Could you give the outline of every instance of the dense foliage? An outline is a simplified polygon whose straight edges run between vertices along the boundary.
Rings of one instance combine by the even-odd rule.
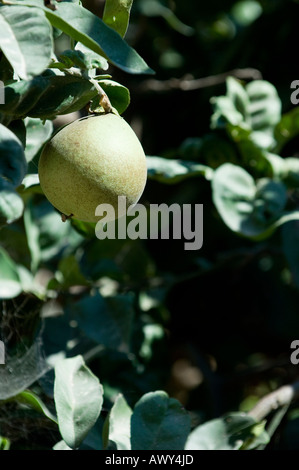
[[[299,326],[299,165],[298,160],[299,110],[296,106],[296,64],[289,61],[288,51],[294,50],[298,2],[294,0],[229,0],[202,2],[195,0],[92,0],[78,1],[8,0],[0,2],[0,169],[0,338],[5,348],[5,364],[0,365],[0,449],[134,449],[138,450],[255,449],[299,449],[299,420],[296,343]],[[59,127],[90,112],[102,112],[106,93],[113,108],[131,124],[143,145],[148,161],[148,182],[141,201],[148,209],[153,204],[203,205],[203,246],[196,250],[185,250],[185,239],[97,239],[94,225],[69,219],[65,223],[41,191],[36,168],[43,145]],[[268,397],[280,392],[277,409]]]

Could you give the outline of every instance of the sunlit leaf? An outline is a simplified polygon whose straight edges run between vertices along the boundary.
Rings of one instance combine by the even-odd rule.
[[[236,450],[240,449],[246,444],[252,448],[254,448],[261,443],[269,443],[269,438],[262,426],[257,433],[257,424],[254,418],[243,413],[232,413],[220,418],[209,421],[195,428],[189,435],[186,443],[185,450]]]
[[[85,364],[82,356],[74,356],[76,357],[61,360],[56,363],[55,370],[54,397],[58,420],[59,428],[62,436],[67,445],[73,449],[77,449],[97,420],[102,407],[103,399],[103,389],[98,379]]]
[[[37,8],[18,5],[10,5],[8,6],[0,5],[0,47],[20,78],[27,79],[39,74],[46,69],[50,61],[52,53],[52,36],[51,25],[41,10]]]
[[[183,160],[168,159],[160,157],[154,156],[148,156],[147,159],[148,173],[148,177],[158,181],[164,183],[172,184],[177,183],[187,178],[199,176],[204,176],[207,180],[211,179],[213,174],[213,170],[209,167],[195,162],[191,162]]]
[[[130,436],[131,432],[131,423],[132,409],[128,405],[123,395],[119,394],[116,399],[110,411],[108,418],[108,440],[113,441],[116,445],[117,450],[130,450],[131,448]]]
[[[93,51],[107,58],[112,64],[129,73],[153,73],[153,72],[135,50],[128,45],[121,37],[118,33],[108,26],[98,17],[86,9],[79,5],[64,2],[59,4],[57,10],[53,11],[45,8],[45,13],[51,24],[64,32],[75,40],[80,42]]]
[[[225,224],[233,231],[241,235],[254,239],[261,239],[269,236],[281,225],[290,220],[297,220],[298,216],[298,212],[285,212],[285,208],[287,197],[286,186],[281,182],[264,178],[255,182],[251,175],[242,168],[228,163],[221,166],[216,170],[212,181],[213,199],[215,205]]]
[[[7,252],[2,248],[0,248],[0,299],[8,299],[13,298],[19,295],[22,291],[22,287],[19,276],[16,264],[13,261],[9,256]]]
[[[93,84],[88,80],[73,76],[57,75],[53,71],[44,76],[38,76],[31,80],[25,81],[15,82],[5,87],[5,104],[0,105],[0,111],[6,114],[21,118],[28,117],[44,119],[52,119],[58,115],[70,113],[82,109],[97,93]]]
[[[251,121],[253,130],[258,130],[273,129],[281,119],[281,102],[276,89],[272,84],[264,80],[255,80],[246,84],[246,90],[250,101],[249,110],[251,117]]]
[[[49,410],[37,394],[30,390],[25,390],[22,392],[14,398],[14,400],[21,404],[26,405],[30,407],[43,414],[52,421],[57,422],[56,418]]]
[[[106,24],[117,32],[123,37],[125,36],[128,26],[130,17],[130,13],[133,2],[133,0],[106,0],[103,15],[103,20]]]

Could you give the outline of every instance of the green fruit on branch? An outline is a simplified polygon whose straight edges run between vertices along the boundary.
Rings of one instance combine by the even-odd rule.
[[[97,206],[101,204],[109,204],[113,206],[117,218],[123,215],[118,213],[118,196],[126,196],[127,207],[137,203],[143,192],[146,182],[147,173],[146,158],[142,147],[135,133],[126,121],[116,114],[109,113],[101,115],[91,116],[77,120],[59,130],[45,146],[41,155],[39,163],[39,175],[41,187],[45,195],[52,205],[62,213],[64,218],[72,217],[87,222],[96,222],[100,219],[95,214]]]

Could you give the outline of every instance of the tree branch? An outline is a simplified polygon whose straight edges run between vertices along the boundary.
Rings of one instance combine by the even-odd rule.
[[[247,80],[251,79],[253,80],[262,79],[262,75],[259,70],[252,68],[245,68],[243,69],[236,69],[219,74],[196,79],[187,77],[179,78],[173,78],[163,81],[155,79],[149,79],[142,82],[138,88],[138,92],[166,92],[174,90],[189,91],[205,88],[223,83],[229,75],[239,79]]]
[[[258,421],[262,420],[269,414],[273,411],[281,407],[288,405],[295,399],[299,397],[299,381],[297,381],[292,384],[283,386],[267,395],[260,400],[260,401],[247,413]]]

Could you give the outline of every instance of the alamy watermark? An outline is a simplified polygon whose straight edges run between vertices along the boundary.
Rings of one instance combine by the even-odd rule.
[[[127,208],[126,196],[118,196],[118,202],[117,213],[119,217],[116,223],[115,218],[115,210],[113,206],[109,204],[101,204],[96,208],[95,215],[101,217],[100,221],[96,225],[95,232],[97,239],[124,239],[128,238],[132,240],[139,239],[185,239],[184,250],[199,250],[203,244],[203,204],[181,204],[174,203],[169,206],[165,203],[157,204],[151,204],[147,207],[138,203]]]
[[[298,365],[299,363],[299,340],[293,340],[290,346],[290,347],[293,351],[290,355],[290,362],[294,365]]]
[[[4,88],[5,86],[3,82],[4,81],[0,81],[0,105],[3,104],[5,104],[5,88]]]
[[[299,80],[293,80],[291,83],[290,88],[294,90],[291,94],[290,97],[291,103],[294,105],[298,105],[299,103]]]
[[[4,342],[0,340],[0,365],[6,364],[5,363],[5,349]]]

